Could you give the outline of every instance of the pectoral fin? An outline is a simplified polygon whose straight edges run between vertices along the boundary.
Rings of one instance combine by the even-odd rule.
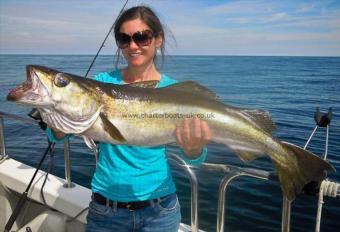
[[[94,142],[95,141],[85,136],[83,136],[84,141],[86,145],[90,148],[93,153],[94,153],[96,161],[96,166],[97,166],[99,159],[99,150],[97,144]]]
[[[102,118],[103,127],[104,125],[104,130],[115,140],[119,141],[121,143],[126,143],[126,140],[120,132],[117,127],[116,127],[109,121],[105,115],[106,114],[101,113],[100,116],[101,120]]]

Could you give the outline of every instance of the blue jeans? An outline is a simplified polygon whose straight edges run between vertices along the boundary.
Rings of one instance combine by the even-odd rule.
[[[178,230],[181,219],[180,207],[177,196],[176,194],[171,194],[160,201],[142,209],[131,211],[127,209],[107,206],[98,203],[92,200],[89,206],[89,211],[87,217],[87,221],[86,232],[177,232]]]

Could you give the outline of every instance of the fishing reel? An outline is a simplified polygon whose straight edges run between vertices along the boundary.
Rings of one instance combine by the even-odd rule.
[[[326,127],[330,124],[332,117],[332,107],[330,107],[327,113],[320,112],[320,108],[318,107],[317,106],[316,111],[314,114],[314,119],[317,125],[317,126],[322,127]]]

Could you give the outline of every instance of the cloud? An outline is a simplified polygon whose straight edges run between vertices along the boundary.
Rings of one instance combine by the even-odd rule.
[[[282,33],[272,34],[271,36],[266,38],[269,41],[310,41],[308,42],[315,41],[322,41],[335,42],[339,42],[340,40],[340,32],[336,32],[334,33],[322,33],[324,34],[318,33],[288,33],[290,34]]]
[[[311,2],[313,3],[306,3],[298,7],[299,8],[295,11],[299,13],[304,13],[313,11],[317,5],[317,3],[315,2]]]
[[[279,12],[281,13],[276,13],[274,14],[269,18],[267,22],[274,22],[281,21],[289,19],[289,17],[288,13],[284,12]]]
[[[297,9],[294,11],[297,13],[315,13],[320,12],[327,13],[324,11],[328,11],[328,7],[333,8],[331,7],[335,1],[336,4],[336,0],[324,0],[322,1],[308,1],[297,6]],[[331,9],[330,11],[332,11]]]
[[[225,4],[220,4],[207,8],[206,12],[211,15],[226,15],[253,14],[258,14],[261,12],[263,13],[268,12],[272,12],[272,8],[276,6],[276,4],[272,2],[264,1],[231,1],[233,2],[223,3]]]

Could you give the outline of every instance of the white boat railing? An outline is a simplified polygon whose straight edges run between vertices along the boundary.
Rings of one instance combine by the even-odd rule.
[[[3,119],[0,115],[0,146],[1,144],[0,149],[0,160],[2,160],[7,157],[6,152],[5,140],[4,131],[4,124]]]
[[[187,165],[185,161],[177,155],[172,153],[168,154],[169,159],[175,161],[175,163],[185,171],[190,180],[191,192],[191,232],[198,232],[199,219],[198,214],[198,181],[195,173],[195,169],[200,168],[207,170],[211,170],[224,173],[225,174],[220,183],[219,187],[217,221],[217,232],[223,232],[224,230],[225,220],[226,190],[230,182],[236,178],[242,176],[246,176],[260,179],[277,181],[277,177],[271,173],[263,170],[250,168],[244,168],[228,165],[208,163],[204,163],[198,167],[194,167]],[[339,197],[340,195],[340,183],[331,182],[325,179],[321,184],[319,198],[318,213],[315,232],[320,230],[321,211],[323,200],[322,196]],[[7,118],[38,125],[36,121],[29,118],[25,118],[11,114],[4,113],[0,111],[0,162],[7,158],[4,130],[4,118]],[[69,157],[70,153],[70,149],[69,140],[67,139],[64,143],[65,175],[65,183],[63,187],[68,188],[72,188],[73,185],[71,179],[71,165]],[[285,198],[283,198],[281,229],[282,232],[290,232],[291,202]],[[304,147],[306,148],[317,128],[316,128]],[[328,133],[327,135],[326,148],[328,147]],[[323,156],[326,157],[327,153]]]
[[[187,165],[185,161],[177,155],[172,153],[169,153],[168,155],[170,159],[176,162],[186,173],[189,178],[190,182],[191,190],[191,228],[192,232],[198,232],[198,183],[196,175],[193,169],[188,165]]]

